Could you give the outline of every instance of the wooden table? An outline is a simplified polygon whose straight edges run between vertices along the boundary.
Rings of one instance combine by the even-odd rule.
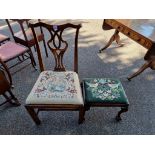
[[[155,20],[153,19],[112,19],[105,19],[103,22],[103,29],[106,30],[115,29],[115,31],[114,33],[105,47],[104,47],[99,51],[101,52],[110,46],[113,41],[116,41],[117,44],[121,46],[123,46],[124,45],[120,43],[120,39],[119,32],[120,32],[132,39],[147,49],[148,49],[147,53],[145,54],[144,59],[146,62],[141,66],[139,70],[127,78],[130,80],[141,73],[146,69],[150,67],[151,69],[155,70]]]

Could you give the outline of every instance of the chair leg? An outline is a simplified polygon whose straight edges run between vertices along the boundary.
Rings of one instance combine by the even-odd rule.
[[[85,105],[85,111],[91,110],[90,109],[90,105]]]
[[[38,116],[35,111],[33,107],[27,106],[25,106],[25,107],[33,120],[36,124],[37,125],[39,125],[41,122],[38,117]]]
[[[120,111],[118,113],[116,117],[116,119],[117,121],[121,121],[122,119],[121,118],[121,114],[128,111],[128,106],[126,107],[122,107]]]
[[[79,119],[78,123],[81,124],[84,122],[85,118],[84,119],[85,114],[85,110],[84,107],[81,107],[79,110]]]
[[[21,63],[23,61],[23,59],[22,61],[19,55],[18,58],[18,59]]]
[[[11,101],[11,97],[10,99],[6,93],[4,93],[2,94],[7,101],[12,104],[13,104],[12,99]]]
[[[17,98],[15,97],[11,90],[8,90],[8,91],[12,98],[15,102],[13,103],[12,101],[13,106],[14,105],[20,106],[21,105]]]
[[[30,57],[32,66],[36,69],[36,63],[32,52],[31,48],[29,48],[29,52],[28,53]]]
[[[34,47],[35,53],[37,50],[35,44]]]
[[[48,57],[47,47],[46,46],[45,39],[43,39],[44,48],[45,48],[46,57]]]

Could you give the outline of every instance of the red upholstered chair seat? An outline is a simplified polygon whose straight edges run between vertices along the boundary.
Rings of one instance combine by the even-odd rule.
[[[3,61],[7,61],[18,56],[19,55],[20,55],[28,50],[27,48],[16,43],[9,41],[7,42],[1,46],[0,47],[0,59]]]
[[[0,43],[4,41],[9,40],[9,37],[4,35],[0,34]]]

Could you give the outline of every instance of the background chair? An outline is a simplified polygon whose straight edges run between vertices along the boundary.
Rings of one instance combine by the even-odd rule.
[[[32,66],[35,68],[35,62],[33,58],[32,54],[27,47],[21,45],[14,42],[8,41],[6,42],[0,46],[0,57],[1,61],[5,62],[3,63],[7,63],[7,62],[16,58],[20,59],[19,60],[17,63],[7,68],[9,68],[9,69],[23,62],[28,59],[32,60],[31,61]]]
[[[13,27],[11,23],[10,25],[10,20],[6,19],[6,21],[13,37],[16,43],[19,43],[29,48],[29,49],[32,53],[31,47],[34,47],[35,49],[35,43],[33,35],[31,29],[29,27],[29,23],[30,19],[10,19],[13,21],[17,23],[20,28],[20,30],[19,31],[15,33]],[[46,46],[44,37],[42,28],[38,28],[37,32],[35,33],[37,33],[37,37],[39,42],[42,41],[43,41],[44,46],[46,55],[48,57],[47,49]]]
[[[0,95],[3,95],[6,100],[6,101],[0,104],[0,106],[8,102],[14,105],[15,105],[19,106],[20,104],[18,100],[14,95],[11,90],[12,83],[12,79],[9,71],[7,67],[4,62],[0,59],[0,64],[2,65],[3,69],[4,70],[0,69]],[[8,95],[9,93],[9,97]]]
[[[28,112],[36,124],[40,124],[40,121],[38,117],[38,112],[44,110],[70,110],[79,111],[79,123],[82,123],[84,120],[84,107],[82,95],[80,85],[79,79],[77,74],[78,70],[78,36],[81,25],[66,24],[60,25],[51,25],[40,22],[35,24],[30,24],[36,43],[36,45],[38,57],[41,73],[39,77],[29,95],[27,99],[26,100],[26,104],[25,106]],[[38,43],[38,39],[36,35],[35,30],[36,28],[41,27],[40,26],[44,28],[49,32],[50,36],[50,38],[47,42],[47,44],[49,48],[53,54],[55,59],[55,66],[54,71],[45,71],[40,48]],[[65,67],[63,64],[63,57],[65,52],[66,52],[69,45],[62,35],[63,33],[67,28],[68,28],[76,30],[75,36],[74,51],[74,71],[66,71]]]

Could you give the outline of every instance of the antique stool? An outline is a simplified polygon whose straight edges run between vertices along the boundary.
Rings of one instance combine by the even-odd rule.
[[[129,111],[128,110],[129,103],[126,95],[122,85],[120,81],[116,79],[108,78],[87,78],[89,79],[84,79],[82,84],[83,88],[83,93],[85,104],[85,111],[90,109],[90,107],[121,107],[121,109],[118,113],[116,117],[116,120],[119,121],[121,120],[121,116],[120,118],[121,113]]]

